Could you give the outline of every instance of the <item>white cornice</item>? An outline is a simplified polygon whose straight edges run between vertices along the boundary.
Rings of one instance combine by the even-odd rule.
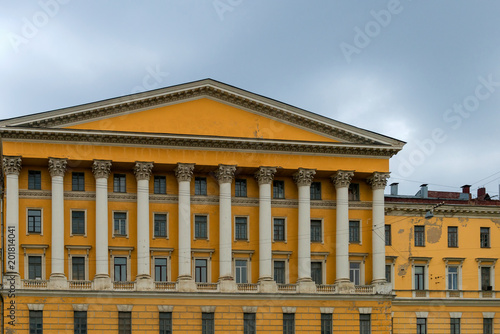
[[[489,206],[485,205],[481,206],[475,205],[460,205],[448,204],[440,206],[440,207],[432,210],[435,217],[473,217],[489,219],[492,218],[498,218],[500,214],[500,206]],[[385,216],[415,216],[424,217],[427,211],[429,211],[435,204],[409,203],[404,203],[385,202]]]

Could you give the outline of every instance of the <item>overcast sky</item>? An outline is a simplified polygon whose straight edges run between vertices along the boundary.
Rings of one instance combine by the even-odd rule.
[[[81,104],[206,78],[212,78],[328,117],[405,141],[405,149],[391,159],[391,182],[400,182],[400,193],[415,194],[421,183],[428,183],[430,190],[460,191],[460,186],[471,183],[474,194],[479,186],[486,186],[489,195],[498,195],[500,178],[500,46],[499,1],[443,0],[439,1],[395,0],[386,1],[328,0],[215,0],[114,1],[74,0],[6,1],[0,2],[0,118],[7,118]]]

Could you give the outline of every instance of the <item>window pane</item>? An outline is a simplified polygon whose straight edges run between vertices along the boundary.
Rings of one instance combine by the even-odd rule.
[[[166,237],[167,235],[167,215],[165,214],[154,214],[154,236],[157,237]]]
[[[321,182],[312,182],[310,190],[310,199],[313,200],[321,200]]]
[[[391,225],[385,225],[385,245],[392,245]]]
[[[280,218],[276,218],[275,217],[273,226],[274,230],[274,241],[284,241],[285,239],[285,219]]]
[[[115,257],[114,260],[114,270],[115,268],[114,275],[114,280],[117,281],[127,281],[127,259],[124,257]]]
[[[238,197],[246,197],[247,195],[247,180],[245,179],[236,179],[235,182],[235,196]]]
[[[417,318],[417,334],[427,334],[426,325],[426,318]]]
[[[29,314],[29,333],[32,334],[42,334],[43,332],[43,311],[31,311],[30,309]]]
[[[159,333],[162,334],[171,334],[172,332],[172,313],[170,312],[160,312],[159,315],[159,328],[160,326]]]
[[[202,334],[213,334],[214,332],[214,313],[202,313]]]
[[[311,220],[311,242],[322,242],[322,221],[320,220]]]
[[[247,240],[247,218],[245,217],[236,217],[235,220],[235,239],[238,240]]]
[[[285,262],[283,261],[274,261],[274,280],[277,282],[275,283],[284,284],[286,283],[285,272]]]
[[[450,321],[450,334],[460,334],[460,318],[451,318]]]
[[[74,333],[77,334],[86,334],[87,332],[87,312],[85,311],[75,311],[74,314]]]
[[[359,185],[360,184],[354,183],[350,183],[348,190],[348,200],[353,201],[358,201],[360,200]]]
[[[85,258],[83,257],[72,257],[72,280],[85,280]]]
[[[281,199],[285,198],[284,193],[284,181],[276,180],[274,180],[273,183],[273,198],[277,199]]]
[[[415,290],[425,290],[424,271],[424,267],[422,266],[415,266],[414,269],[415,286]]]
[[[114,192],[125,193],[126,191],[126,175],[124,174],[114,174]]]
[[[392,266],[393,265],[389,264],[385,266],[385,274],[386,280],[389,284],[392,280]]]
[[[85,212],[83,211],[72,211],[72,234],[81,234],[81,235],[85,234]]]
[[[42,257],[40,256],[29,256],[28,259],[28,269],[29,273],[28,278],[31,279],[41,279],[42,277]]]
[[[207,260],[205,259],[196,259],[195,264],[195,281],[198,282],[207,282]]]
[[[131,334],[131,312],[118,312],[119,331],[117,332],[120,334]]]
[[[207,216],[195,216],[195,238],[207,238]]]
[[[255,334],[256,332],[256,314],[254,313],[244,313],[244,334]]]
[[[350,281],[356,285],[360,285],[360,263],[358,262],[350,262]]]
[[[82,172],[73,172],[72,175],[72,191],[84,191],[85,189],[84,177],[84,173]]]
[[[33,190],[41,190],[41,171],[37,171],[29,170],[28,173],[28,189]]]
[[[489,318],[484,318],[483,321],[483,334],[493,334],[493,319]]]
[[[236,279],[236,283],[247,283],[247,261],[245,260],[236,260],[235,263]]]
[[[155,268],[155,281],[167,281],[167,259],[165,258],[155,258],[155,264],[154,262]]]
[[[458,227],[450,227],[452,226],[448,227],[448,247],[457,247],[458,245]]]
[[[371,332],[371,323],[370,314],[360,314],[360,333],[363,334],[370,334]]]
[[[415,226],[414,229],[414,238],[415,246],[425,246],[425,226]]]
[[[195,177],[195,195],[207,195],[207,183],[206,178],[202,177]]]
[[[481,248],[489,248],[490,246],[490,229],[488,228],[481,227],[480,230],[480,244]]]
[[[321,314],[321,334],[331,334],[333,325],[332,314]]]
[[[127,233],[127,214],[124,212],[115,212],[114,215],[114,234],[117,235],[121,235],[125,236]]]
[[[349,221],[349,242],[355,243],[359,243],[360,241],[360,222],[358,221]]]
[[[448,289],[451,290],[458,290],[458,267],[454,266],[450,266],[452,267],[448,267]]]
[[[322,262],[311,262],[311,275],[312,279],[315,283],[316,284],[323,284],[323,277]]]
[[[283,334],[294,334],[295,332],[295,315],[292,313],[284,313],[283,316]]]
[[[164,176],[154,176],[154,193],[157,194],[166,194],[166,177]]]
[[[29,209],[28,212],[28,233],[41,233],[41,210],[37,209]]]

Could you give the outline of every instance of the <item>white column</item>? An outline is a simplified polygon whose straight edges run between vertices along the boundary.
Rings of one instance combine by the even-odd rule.
[[[52,231],[51,244],[51,271],[50,280],[58,280],[65,279],[64,268],[64,260],[65,256],[64,243],[64,191],[64,175],[66,170],[67,160],[65,159],[61,159],[49,158],[49,170],[52,181],[52,204],[51,227]]]
[[[6,179],[6,234],[6,241],[4,253],[5,255],[5,260],[6,276],[15,276],[18,280],[19,276],[19,193],[19,174],[21,170],[21,157],[13,157],[3,156],[3,168]]]
[[[299,199],[298,208],[298,281],[311,281],[311,258],[310,221],[310,187],[316,171],[312,169],[307,169],[299,168],[298,172],[294,174],[294,180],[298,187],[298,195]]]
[[[232,269],[232,225],[231,202],[231,184],[234,177],[236,166],[232,165],[222,165],[215,171],[215,175],[219,183],[219,265],[219,280],[233,280]]]
[[[344,171],[338,170],[332,177],[332,181],[335,185],[336,189],[336,264],[336,283],[344,283],[349,282],[349,218],[348,195],[348,188],[354,173],[353,171]]]
[[[137,278],[138,280],[142,278],[149,279],[150,277],[150,241],[149,192],[149,181],[153,166],[153,162],[136,162],[134,169],[134,173],[137,181]]]
[[[272,243],[271,204],[272,182],[277,169],[274,167],[260,167],[255,176],[259,184],[259,281],[270,281],[274,280],[273,276],[272,259]]]
[[[372,265],[373,271],[373,275],[372,284],[384,283],[386,282],[385,273],[385,229],[384,196],[384,190],[387,183],[387,179],[389,178],[389,173],[381,173],[375,172],[367,181],[372,187],[373,196],[372,203],[372,255],[373,261]]]
[[[93,165],[93,171],[96,182],[96,216],[95,225],[96,231],[96,272],[95,279],[109,279],[108,247],[108,178],[110,173],[111,161],[98,160],[94,160]]]
[[[191,269],[191,227],[190,194],[190,182],[193,174],[194,164],[185,164],[179,163],[174,171],[177,178],[179,186],[178,211],[178,245],[179,275],[178,280],[192,280]]]

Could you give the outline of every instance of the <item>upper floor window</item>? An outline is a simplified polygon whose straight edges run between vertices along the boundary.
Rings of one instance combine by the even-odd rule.
[[[42,228],[42,221],[41,210],[39,209],[28,209],[28,233],[34,233],[41,234]]]
[[[481,289],[484,291],[488,291],[492,290],[491,271],[491,267],[487,266],[485,267],[481,267],[480,274],[481,272]]]
[[[286,282],[286,278],[285,261],[277,260],[275,260],[273,265],[274,269],[274,279],[276,283],[281,284],[285,284]]]
[[[86,279],[85,270],[85,257],[77,256],[72,256],[71,258],[72,272],[72,280],[84,280]]]
[[[361,263],[357,262],[351,262],[349,263],[350,273],[350,281],[356,285],[360,285],[361,277]]]
[[[285,198],[284,185],[284,181],[280,180],[274,180],[273,183],[273,198],[277,199],[281,199]]]
[[[486,227],[481,227],[480,230],[480,244],[481,248],[489,248],[490,246],[490,228]]]
[[[385,267],[385,275],[386,281],[387,283],[391,283],[392,279],[392,265],[390,264],[386,264]]]
[[[360,243],[360,221],[349,221],[349,242],[352,243]]]
[[[207,195],[207,179],[204,177],[195,177],[195,195]]]
[[[313,200],[321,200],[321,182],[312,182],[310,189],[310,199]]]
[[[448,229],[448,247],[458,247],[458,227],[454,226],[449,226]]]
[[[234,231],[236,240],[248,240],[247,234],[248,228],[247,221],[247,217],[235,217],[235,229]]]
[[[285,225],[285,219],[283,218],[274,218],[273,224],[274,236],[274,241],[285,241],[285,230],[286,232]]]
[[[311,262],[311,277],[315,284],[323,284],[323,263],[321,262]]]
[[[28,279],[32,280],[37,279],[42,279],[42,256],[28,256]]]
[[[125,193],[126,191],[126,175],[124,174],[114,174],[114,176],[113,181],[114,179],[113,188],[114,190],[112,191],[119,193]]]
[[[127,234],[127,213],[125,212],[114,212],[113,216],[114,224],[114,235],[117,236],[126,236]]]
[[[207,282],[208,276],[208,260],[206,259],[196,259],[195,262],[195,281],[203,283]]]
[[[195,239],[207,239],[208,237],[208,217],[205,215],[196,215],[195,218]]]
[[[355,183],[350,183],[348,190],[348,200],[353,201],[359,201],[360,199],[360,197],[359,184]]]
[[[312,221],[311,219],[311,230],[310,232],[311,242],[322,242],[322,221],[317,219],[313,219]]]
[[[167,280],[167,259],[165,258],[155,258],[154,260],[155,274],[155,281],[162,282],[168,281]]]
[[[85,211],[76,210],[72,210],[71,213],[71,234],[74,235],[85,235]]]
[[[414,226],[414,240],[415,246],[425,246],[425,226]]]
[[[154,178],[154,193],[157,194],[166,194],[166,176],[161,176],[155,175]]]
[[[459,270],[458,266],[449,266],[448,269],[448,290],[458,290],[459,288]]]
[[[425,290],[425,277],[424,275],[425,271],[425,267],[423,266],[415,266],[414,269],[414,289],[417,290]]]
[[[115,257],[114,260],[114,281],[127,281],[127,258],[125,257]]]
[[[85,189],[85,174],[82,172],[72,172],[72,191],[84,191]]]
[[[247,273],[247,269],[248,261],[246,260],[235,260],[235,277],[236,283],[247,283],[248,274]]]
[[[392,245],[392,240],[391,225],[385,225],[385,245],[388,246]]]
[[[33,190],[40,190],[41,188],[41,171],[35,170],[29,170],[28,173],[28,189]]]
[[[236,179],[235,182],[235,196],[238,197],[247,197],[247,180],[245,179]]]
[[[154,216],[154,237],[167,237],[167,214],[161,213],[155,213]]]

